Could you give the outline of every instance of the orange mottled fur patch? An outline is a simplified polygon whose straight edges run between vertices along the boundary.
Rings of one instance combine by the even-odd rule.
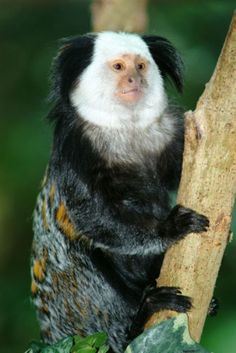
[[[38,291],[38,287],[35,281],[33,280],[31,283],[31,291],[32,295],[36,295]]]
[[[46,249],[44,249],[43,252],[43,257],[34,261],[33,268],[33,272],[34,278],[40,282],[44,280],[45,276],[46,266],[47,259],[48,257],[48,253]]]
[[[71,221],[67,212],[67,210],[64,203],[62,201],[56,211],[56,219],[60,228],[65,236],[70,240],[74,240],[74,239],[78,238],[78,233],[77,233],[73,224]]]
[[[49,314],[49,311],[48,306],[49,305],[45,304],[38,308],[38,309],[41,313],[45,314]]]
[[[55,190],[55,186],[53,183],[52,185],[49,192],[49,198],[51,206],[54,200],[55,194],[56,188]]]

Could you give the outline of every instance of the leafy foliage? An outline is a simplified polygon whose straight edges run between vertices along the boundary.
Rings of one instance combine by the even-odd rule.
[[[79,336],[69,337],[63,339],[56,343],[52,345],[48,345],[40,342],[33,342],[30,347],[25,353],[106,353],[110,347],[106,344],[107,340],[107,334],[100,332],[93,335],[83,338]]]
[[[187,316],[186,314],[180,314],[175,318],[163,321],[160,323],[145,331],[132,342],[126,349],[125,353],[190,353],[210,353],[202,347],[191,339],[188,329]]]
[[[133,341],[131,343],[127,348],[124,353],[202,353],[210,353],[191,339],[188,329],[187,314],[180,314],[175,318],[163,321],[160,323],[145,331]],[[107,334],[100,332],[84,338],[79,336],[69,337],[61,340],[53,345],[49,345],[37,342],[33,342],[30,347],[25,353],[105,353],[109,350],[109,346],[107,344]]]

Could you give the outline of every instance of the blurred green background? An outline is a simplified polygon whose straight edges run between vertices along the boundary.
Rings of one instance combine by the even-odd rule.
[[[0,1],[0,34],[1,38],[0,55],[0,70],[1,74],[0,95],[1,112],[0,121],[0,142],[1,146],[0,181],[0,352],[5,353],[24,352],[32,339],[39,339],[38,327],[29,296],[30,279],[29,270],[29,261],[32,236],[32,213],[40,184],[49,155],[51,143],[51,130],[44,118],[49,110],[49,105],[46,98],[49,90],[48,75],[51,61],[56,51],[58,38],[91,31],[90,8],[90,1],[76,0],[61,1],[57,0],[16,0],[14,1]],[[148,10],[150,16],[149,31],[169,38],[181,52],[186,66],[186,84],[183,96],[177,98],[185,110],[194,109],[197,100],[213,71],[228,28],[235,4],[235,0],[209,1],[192,0],[180,1],[150,1]],[[227,247],[215,292],[220,301],[221,307],[218,316],[207,320],[202,342],[213,353],[236,352],[236,275],[235,264],[236,240]],[[235,216],[232,228],[236,231]]]

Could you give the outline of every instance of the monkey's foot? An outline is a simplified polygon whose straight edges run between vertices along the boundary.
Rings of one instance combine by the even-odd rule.
[[[179,312],[186,312],[191,309],[191,300],[189,297],[182,295],[180,289],[176,287],[152,287],[145,292],[145,297],[144,297],[142,305],[145,305],[151,316],[155,312],[162,310],[173,310]]]
[[[145,293],[143,299],[141,303],[140,308],[134,321],[131,328],[129,337],[132,339],[142,332],[144,325],[151,316],[156,312],[163,310],[172,310],[178,312],[184,313],[190,310],[192,306],[190,298],[186,296],[182,295],[180,289],[175,287],[157,287],[150,286],[145,289]]]

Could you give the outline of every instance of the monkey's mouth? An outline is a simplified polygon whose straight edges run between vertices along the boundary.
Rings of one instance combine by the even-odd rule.
[[[131,103],[135,103],[140,100],[143,94],[143,92],[140,87],[132,87],[134,88],[129,88],[121,90],[118,95],[123,102]]]
[[[137,88],[128,89],[126,90],[122,90],[122,92],[120,93],[125,94],[132,94],[130,95],[134,94],[132,95],[140,94],[142,93],[141,89],[137,87]]]

